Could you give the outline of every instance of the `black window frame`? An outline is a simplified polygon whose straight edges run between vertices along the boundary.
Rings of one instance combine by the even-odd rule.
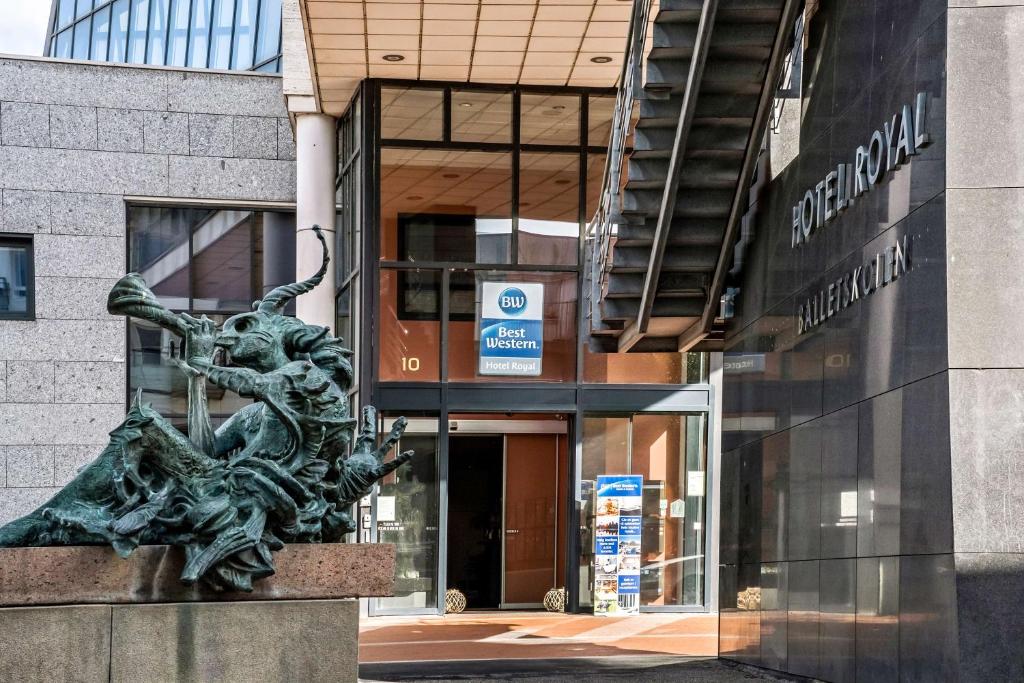
[[[0,320],[9,321],[32,321],[36,320],[35,299],[35,288],[36,282],[34,264],[34,235],[22,233],[0,233],[0,246],[7,247],[12,246],[26,248],[28,257],[26,275],[26,310],[22,312],[0,311]]]

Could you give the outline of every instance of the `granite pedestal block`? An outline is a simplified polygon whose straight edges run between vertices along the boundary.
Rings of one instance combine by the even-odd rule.
[[[256,584],[253,593],[223,593],[179,584],[178,575],[183,559],[177,549],[161,546],[143,547],[125,561],[106,548],[90,547],[0,549],[0,680],[29,683],[57,681],[153,681],[182,682],[217,681],[274,682],[292,680],[308,682],[357,680],[358,598],[393,595],[395,550],[391,545],[324,544],[320,545],[290,545],[275,555],[278,573]]]

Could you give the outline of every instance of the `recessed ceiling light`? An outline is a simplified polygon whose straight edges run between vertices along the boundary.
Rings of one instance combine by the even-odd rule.
[[[470,108],[474,105],[470,102],[461,102],[458,106],[466,108]]]
[[[447,179],[451,179],[460,178],[459,174],[455,173],[443,173],[442,177]]]
[[[554,105],[553,104],[552,109],[556,111],[561,111],[566,109],[565,105]]]
[[[423,199],[423,197],[418,195],[411,195],[406,197],[407,200],[414,201],[418,201]]]
[[[608,63],[612,61],[612,57],[608,56],[595,56],[590,59],[591,62],[599,64],[604,64]]]
[[[383,56],[384,61],[395,62],[403,61],[406,58],[402,55],[398,54],[387,54]]]

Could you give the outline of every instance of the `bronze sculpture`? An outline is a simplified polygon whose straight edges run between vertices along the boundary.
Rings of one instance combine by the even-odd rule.
[[[308,325],[283,313],[287,303],[321,283],[330,259],[320,227],[313,226],[324,252],[322,267],[310,279],[274,289],[249,312],[229,318],[218,333],[212,320],[172,313],[162,306],[139,275],[130,273],[117,282],[108,297],[108,312],[150,320],[184,338],[183,353],[174,362],[188,378],[188,438],[136,397],[123,423],[111,432],[109,445],[77,477],[37,510],[0,528],[0,547],[109,544],[124,558],[143,544],[167,544],[184,547],[186,560],[181,579],[186,585],[201,580],[218,589],[251,591],[253,581],[275,573],[271,553],[289,542],[336,542],[356,527],[348,511],[378,481],[413,456],[410,451],[383,462],[404,431],[405,418],[397,420],[380,447],[376,447],[376,411],[365,407],[360,424],[350,416],[348,393],[353,381],[352,354],[324,327]],[[213,431],[207,410],[205,382],[255,400]]]

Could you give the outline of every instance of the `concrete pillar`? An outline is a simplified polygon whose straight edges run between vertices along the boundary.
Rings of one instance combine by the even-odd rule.
[[[320,267],[322,255],[321,245],[311,230],[313,225],[319,225],[324,233],[333,260],[334,255],[336,203],[335,192],[335,180],[337,165],[336,139],[336,118],[321,114],[297,114],[296,119],[296,179],[297,183],[296,202],[296,279],[308,278]],[[306,323],[335,328],[335,270],[333,261],[319,287],[297,298],[297,316]]]

